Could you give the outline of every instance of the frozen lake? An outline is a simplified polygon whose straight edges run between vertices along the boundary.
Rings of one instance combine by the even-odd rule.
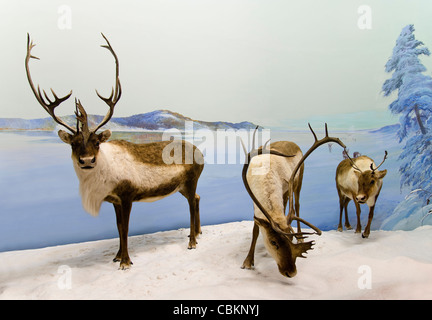
[[[70,157],[70,147],[62,143],[55,132],[0,132],[0,208],[0,251],[36,248],[78,242],[118,237],[114,210],[111,204],[104,203],[98,217],[92,217],[83,210],[78,192],[78,183]],[[241,177],[243,151],[238,147],[236,164],[206,164],[198,185],[197,193],[201,196],[200,209],[202,226],[244,220],[252,220],[253,214],[252,202],[243,185]],[[334,179],[336,167],[342,159],[342,148],[335,145],[330,148],[326,144],[315,151],[306,161],[304,178],[300,199],[300,215],[323,230],[336,230],[339,218],[339,205]],[[382,168],[389,170],[376,206],[372,229],[380,229],[383,220],[392,214],[394,208],[406,196],[400,191],[397,159],[400,153],[400,148],[393,130],[338,132],[332,132],[330,127],[330,135],[338,137],[346,144],[351,153],[357,151],[374,159],[377,163],[381,162],[385,149],[390,154]],[[130,235],[134,235],[189,227],[189,211],[186,199],[178,193],[154,203],[134,203],[130,221]],[[270,131],[272,141],[287,140],[296,142],[304,152],[313,144],[313,138],[310,132]],[[113,133],[113,138],[120,138],[140,142],[145,142],[161,139],[160,133]],[[352,201],[349,208],[351,225],[355,226],[355,209]],[[366,224],[368,208],[362,205],[362,226]],[[317,130],[318,138],[322,137],[323,133]]]

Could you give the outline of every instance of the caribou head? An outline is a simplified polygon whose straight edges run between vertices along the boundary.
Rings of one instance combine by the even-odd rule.
[[[108,112],[100,123],[93,128],[89,128],[89,123],[87,114],[79,99],[75,99],[75,103],[76,109],[75,113],[76,117],[76,127],[74,128],[55,115],[55,108],[63,102],[67,100],[72,94],[72,90],[65,96],[59,98],[52,88],[51,91],[55,100],[51,101],[46,92],[40,89],[39,85],[35,88],[30,74],[29,65],[30,58],[39,59],[31,54],[31,51],[35,45],[28,34],[27,45],[27,53],[25,61],[26,74],[31,88],[37,100],[41,105],[51,116],[55,122],[66,128],[69,132],[62,130],[58,130],[58,135],[62,141],[71,145],[72,151],[72,158],[76,166],[83,170],[93,169],[97,163],[97,159],[100,144],[108,140],[111,135],[111,130],[106,130],[98,134],[97,131],[107,123],[111,118],[113,114],[115,106],[121,96],[121,87],[119,77],[119,64],[117,56],[106,37],[102,34],[107,44],[101,46],[109,50],[115,58],[116,68],[116,76],[115,89],[113,88],[110,96],[106,98],[100,95],[96,89],[96,93],[109,107]]]
[[[385,176],[387,174],[387,170],[378,171],[378,168],[384,163],[387,158],[388,153],[385,151],[384,159],[379,165],[374,168],[374,164],[372,162],[370,165],[370,170],[361,170],[356,164],[353,159],[348,156],[355,174],[357,176],[358,182],[357,193],[355,197],[358,203],[362,204],[367,202],[370,197],[375,196],[381,187],[382,183],[379,183]],[[361,160],[366,157],[365,156],[358,158],[355,158]]]
[[[266,248],[276,262],[280,273],[284,276],[291,278],[297,274],[296,263],[296,258],[307,258],[303,254],[307,253],[308,250],[313,249],[312,247],[314,243],[313,241],[296,243],[293,239],[295,235],[299,236],[301,234],[290,232],[290,226],[285,227],[286,231],[282,231],[279,226],[275,229],[270,222],[256,217],[254,219],[263,232],[264,243]],[[302,235],[306,234],[304,231]]]

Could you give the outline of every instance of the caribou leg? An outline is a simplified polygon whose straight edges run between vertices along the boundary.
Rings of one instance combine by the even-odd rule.
[[[347,197],[344,205],[345,217],[345,226],[347,230],[351,230],[352,228],[349,222],[348,213],[348,204],[350,201],[349,197],[348,199]]]
[[[340,217],[339,221],[338,228],[337,230],[341,232],[343,231],[342,222],[343,211],[345,210],[345,226],[347,230],[351,230],[352,228],[349,222],[347,208],[350,199],[339,192],[339,189],[338,191],[339,195],[340,211]]]
[[[355,204],[356,208],[357,221],[357,225],[356,228],[355,233],[361,233],[361,223],[360,218],[361,210],[360,205],[355,198],[355,195],[353,195],[353,200]]]
[[[196,223],[196,215],[197,211],[196,200],[195,195],[187,199],[189,200],[188,201],[190,210],[190,231],[188,249],[195,249],[197,244],[196,239],[196,228],[199,228]]]
[[[252,268],[254,265],[254,254],[256,243],[259,233],[259,228],[257,224],[258,223],[254,223],[253,229],[252,236],[251,246],[247,256],[245,259],[241,268],[244,269],[252,269]]]
[[[133,264],[129,257],[128,250],[128,233],[129,219],[132,206],[132,202],[128,201],[122,201],[122,205],[114,204],[116,214],[117,224],[119,235],[120,245],[119,250],[116,256],[112,261],[116,262],[120,261],[120,269],[124,270],[129,268]]]
[[[295,207],[295,213],[297,217],[300,217],[300,193],[302,184],[302,180],[300,178],[299,181],[295,187],[294,191]],[[301,233],[301,227],[299,219],[297,222],[297,233]],[[300,243],[304,242],[302,237],[296,237],[296,238],[299,244]],[[301,175],[302,177],[303,175],[303,167],[300,167]]]
[[[371,224],[374,214],[374,211],[375,205],[371,207],[370,208],[368,219],[368,221],[364,231],[362,234],[362,238],[367,238],[369,237]]]
[[[195,182],[195,188],[190,187],[185,190],[180,190],[180,192],[188,201],[190,213],[190,229],[188,249],[195,249],[197,243],[196,239],[197,235],[201,233],[200,221],[199,212],[199,202],[200,198],[199,195],[195,194],[196,184]]]
[[[202,234],[200,222],[200,213],[199,208],[200,196],[197,194],[195,194],[195,233],[198,237],[199,234]]]

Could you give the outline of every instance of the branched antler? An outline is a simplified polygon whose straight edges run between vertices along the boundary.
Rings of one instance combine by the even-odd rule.
[[[84,108],[79,100],[75,98],[75,102],[76,108],[75,114],[77,121],[77,132],[82,132],[83,134],[88,136],[90,133],[88,125],[88,117],[86,112]],[[80,125],[81,122],[81,127]]]
[[[25,60],[25,67],[28,81],[33,92],[37,100],[40,104],[48,113],[52,117],[54,121],[63,126],[69,130],[73,133],[76,133],[75,129],[66,123],[55,115],[55,108],[70,97],[72,93],[72,89],[66,96],[59,98],[56,94],[53,89],[50,89],[54,98],[52,102],[44,90],[42,90],[44,97],[42,96],[41,91],[38,84],[37,91],[32,80],[29,68],[29,62],[31,58],[39,60],[39,58],[31,54],[31,51],[35,45],[31,40],[29,34],[27,34],[27,52]]]
[[[373,168],[373,164],[372,163],[370,167],[371,169],[373,174],[383,163],[384,163],[387,158],[388,154],[388,153],[385,149],[385,154],[382,162],[375,168]]]
[[[259,127],[260,126],[256,126],[256,127],[253,134],[252,141],[252,150],[248,153],[246,147],[242,139],[240,137],[240,140],[243,150],[245,154],[245,164],[249,164],[250,160],[255,156],[263,154],[272,154],[281,156],[286,157],[294,157],[294,155],[287,155],[280,152],[276,150],[270,150],[266,149],[268,143],[269,143],[270,139],[266,141],[263,147],[255,148],[255,139],[256,133]]]
[[[253,149],[248,153],[246,153],[246,148],[242,140],[241,141],[246,157],[242,172],[242,178],[246,189],[253,201],[261,211],[270,223],[273,229],[277,232],[288,237],[292,240],[295,235],[299,239],[304,239],[306,235],[315,234],[313,233],[321,234],[321,231],[310,223],[301,218],[294,215],[292,219],[287,221],[290,229],[290,231],[282,230],[277,223],[273,220],[271,216],[255,196],[250,187],[247,180],[247,172],[250,161],[252,157],[262,154],[268,142],[266,142],[263,148],[255,149],[254,143],[255,141],[255,134],[258,127],[255,130],[253,138]],[[320,145],[332,141],[343,145],[343,143],[337,138],[328,137],[327,126],[326,127],[326,137],[319,141],[309,124],[309,126],[315,139],[315,143],[300,161],[297,165],[291,176],[289,183],[290,201],[290,207],[292,206],[293,192],[292,188],[295,175],[302,164],[309,154]],[[293,219],[303,223],[313,229],[316,232],[292,232],[291,223]],[[287,157],[292,157],[295,155],[286,155],[275,150],[270,150],[267,152],[270,154]],[[259,221],[259,218],[255,217],[253,218]]]
[[[320,146],[327,143],[332,142],[336,143],[345,148],[346,148],[345,144],[338,138],[333,137],[329,137],[328,133],[327,122],[325,125],[325,137],[320,140],[319,141],[317,137],[310,124],[308,123],[309,128],[313,135],[315,140],[313,144],[309,149],[303,156],[294,169],[289,180],[289,212],[287,218],[288,225],[291,225],[292,221],[296,220],[305,224],[311,228],[319,235],[321,235],[321,230],[303,219],[302,219],[294,214],[293,187],[294,183],[294,179],[299,169],[308,156],[316,149]]]
[[[30,53],[35,45],[31,40],[29,34],[27,34],[27,51],[25,63],[27,78],[31,88],[37,100],[53,119],[56,122],[66,128],[74,134],[80,131],[89,135],[88,120],[87,115],[79,100],[75,100],[76,108],[77,128],[75,129],[67,124],[61,119],[55,115],[55,108],[70,97],[72,93],[72,89],[66,96],[59,98],[51,88],[52,96],[53,94],[55,100],[51,101],[46,92],[42,89],[43,95],[42,95],[40,87],[35,88],[30,74],[29,65],[30,59],[40,59]],[[102,33],[102,37],[106,40],[107,45],[100,45],[109,50],[115,59],[116,67],[116,78],[115,89],[113,88],[110,96],[106,98],[102,96],[96,91],[97,95],[109,106],[108,112],[105,116],[100,124],[96,126],[97,127],[91,131],[95,132],[109,121],[113,114],[115,106],[121,96],[121,86],[119,78],[119,63],[118,58],[107,38]]]
[[[102,45],[100,46],[107,49],[111,52],[115,59],[116,67],[116,75],[115,88],[116,89],[112,88],[111,95],[107,98],[100,95],[96,89],[96,93],[100,99],[102,99],[109,107],[108,113],[107,113],[102,121],[93,131],[95,132],[104,125],[110,120],[113,114],[115,106],[121,96],[122,91],[119,76],[119,63],[118,58],[107,38],[101,32],[102,37],[106,40],[107,45]]]

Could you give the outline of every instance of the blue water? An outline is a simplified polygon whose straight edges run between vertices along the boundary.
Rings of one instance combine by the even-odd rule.
[[[70,147],[62,142],[54,132],[0,132],[0,251],[36,248],[71,243],[118,237],[113,206],[107,202],[103,204],[98,217],[92,217],[83,210],[78,192],[78,183],[70,157]],[[235,164],[206,164],[198,184],[197,193],[201,196],[200,209],[202,225],[218,224],[233,221],[252,220],[253,216],[252,202],[244,188],[241,178],[242,163]],[[324,230],[331,230],[337,227],[339,216],[339,205],[334,179],[336,166],[342,159],[342,149],[335,145],[331,149],[326,144],[314,152],[306,162],[303,184],[300,199],[301,207],[300,212],[302,217]],[[351,152],[358,151],[371,157],[377,162],[381,162],[385,148],[389,153],[389,157],[382,168],[389,170],[376,207],[372,229],[379,229],[383,220],[391,214],[396,206],[404,197],[399,188],[399,179],[397,158],[400,152],[400,147],[392,130],[376,132],[362,131],[344,133],[330,132],[334,136],[338,136],[347,145]],[[189,227],[189,209],[186,199],[178,193],[164,199],[151,203],[134,203],[130,223],[130,235],[140,234]],[[280,132],[271,132],[272,141],[283,140],[295,141],[304,152],[312,145],[313,138],[310,132]],[[159,139],[146,134],[132,133],[128,134],[113,134],[124,139],[141,142]],[[355,226],[355,212],[352,202],[349,207],[351,224]],[[362,206],[363,227],[367,219],[367,206]],[[239,159],[242,151],[239,146]]]

